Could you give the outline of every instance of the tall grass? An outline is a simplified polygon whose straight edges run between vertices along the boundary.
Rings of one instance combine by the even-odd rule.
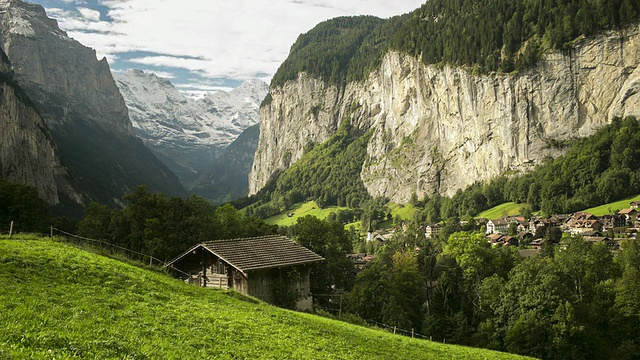
[[[0,358],[5,359],[236,359],[356,359],[369,358],[392,359],[498,359],[518,358],[513,355],[412,339],[319,317],[280,309],[236,293],[199,288],[182,283],[165,275],[82,250],[66,244],[49,240],[5,240],[0,241]]]

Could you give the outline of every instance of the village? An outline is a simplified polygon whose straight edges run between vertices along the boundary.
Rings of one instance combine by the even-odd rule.
[[[640,223],[640,201],[632,201],[629,208],[619,210],[614,214],[598,216],[585,212],[578,212],[571,214],[558,214],[547,217],[533,216],[529,219],[519,215],[505,216],[497,219],[475,218],[477,228],[485,233],[487,241],[494,247],[510,246],[517,247],[521,257],[530,257],[541,251],[550,242],[561,247],[566,246],[562,240],[563,234],[581,236],[591,244],[603,243],[613,251],[619,250],[622,241],[636,238]],[[367,233],[366,242],[372,242],[378,247],[392,240],[401,228],[396,228],[388,230],[383,229],[374,231],[370,229]],[[347,254],[349,259],[353,261],[357,269],[362,269],[375,258],[375,254],[361,253]],[[445,225],[441,222],[421,226],[426,239],[436,239],[441,233]]]

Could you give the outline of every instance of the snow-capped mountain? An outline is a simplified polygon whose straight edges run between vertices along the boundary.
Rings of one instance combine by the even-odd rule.
[[[185,187],[190,188],[196,185],[204,172],[210,172],[217,158],[228,145],[235,140],[242,131],[259,122],[259,110],[260,104],[268,92],[268,85],[260,80],[248,80],[239,87],[228,92],[220,91],[208,93],[199,99],[190,98],[180,92],[167,80],[150,73],[139,70],[131,70],[124,73],[113,74],[117,85],[124,97],[135,132],[154,153],[177,174]]]

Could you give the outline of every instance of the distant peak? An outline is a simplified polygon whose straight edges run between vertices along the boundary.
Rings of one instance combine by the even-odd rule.
[[[238,87],[249,87],[253,88],[258,87],[267,87],[268,85],[267,83],[261,80],[256,78],[251,78],[253,79],[248,79],[242,82],[242,84]]]

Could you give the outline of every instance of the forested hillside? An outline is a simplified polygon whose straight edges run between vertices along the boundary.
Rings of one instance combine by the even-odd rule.
[[[380,63],[384,54],[391,50],[398,51],[412,55],[428,64],[445,64],[470,67],[479,72],[501,71],[506,72],[521,69],[535,62],[546,50],[563,48],[571,41],[581,36],[588,36],[602,30],[620,27],[636,20],[640,14],[640,4],[634,0],[554,0],[550,1],[530,0],[429,0],[420,8],[408,14],[385,20],[370,17],[338,18],[320,24],[306,34],[301,35],[291,49],[290,56],[281,66],[272,81],[271,86],[278,86],[296,78],[299,72],[305,72],[342,87],[346,82],[362,80]]]
[[[294,164],[288,169],[274,178],[263,190],[253,197],[235,202],[236,206],[243,207],[252,204],[247,210],[249,215],[255,215],[261,218],[265,218],[288,209],[291,205],[309,199],[315,200],[320,206],[334,205],[347,206],[354,208],[362,206],[370,197],[359,177],[366,154],[366,146],[371,133],[361,134],[351,126],[350,122],[347,118],[339,129],[327,142],[314,147],[310,146],[303,158]]]

